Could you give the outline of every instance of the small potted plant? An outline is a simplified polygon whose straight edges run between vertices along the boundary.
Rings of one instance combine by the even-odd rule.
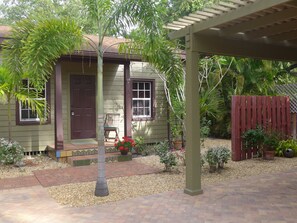
[[[267,132],[264,137],[263,146],[263,159],[269,160],[273,160],[275,155],[275,151],[278,146],[280,139],[280,137],[278,133],[273,131],[271,132]]]
[[[121,155],[127,155],[129,151],[130,153],[132,149],[135,145],[135,144],[134,140],[126,136],[125,136],[121,138],[123,139],[121,140],[116,141],[115,145],[114,145],[116,149],[120,151]]]

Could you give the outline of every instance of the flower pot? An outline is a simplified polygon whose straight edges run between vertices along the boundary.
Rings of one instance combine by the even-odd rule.
[[[218,168],[221,169],[225,168],[224,167],[224,162],[219,162],[218,164]]]
[[[273,160],[275,155],[275,151],[264,151],[263,158],[263,159],[268,160]]]
[[[174,149],[176,150],[180,150],[182,147],[182,140],[175,140],[174,142],[173,140]]]
[[[128,151],[126,150],[122,150],[120,151],[121,155],[127,155],[128,153]]]
[[[209,165],[209,173],[215,173],[216,171],[216,167],[217,169],[216,165]]]

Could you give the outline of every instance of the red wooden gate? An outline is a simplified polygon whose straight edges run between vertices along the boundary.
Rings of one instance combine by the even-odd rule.
[[[243,149],[242,140],[241,135],[247,130],[256,128],[257,125],[261,126],[265,129],[272,129],[281,133],[285,135],[291,135],[290,126],[291,119],[290,114],[290,106],[289,97],[283,96],[232,96],[232,111],[231,115],[232,125],[232,161],[238,161],[246,159],[250,159],[256,151],[247,150]]]

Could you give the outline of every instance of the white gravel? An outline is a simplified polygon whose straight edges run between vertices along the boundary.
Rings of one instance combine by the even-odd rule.
[[[110,195],[106,197],[98,197],[94,196],[95,182],[72,184],[52,187],[48,188],[50,195],[60,204],[68,206],[87,206],[111,202],[147,195],[185,188],[185,166],[179,166],[178,169],[171,173],[161,172],[163,173],[145,175],[116,178],[107,180]],[[263,174],[281,172],[292,168],[297,167],[297,158],[290,159],[277,157],[274,161],[265,161],[261,159],[248,160],[239,162],[230,161],[220,173],[209,174],[207,165],[202,168],[202,187],[212,184],[218,183],[234,179],[236,179]],[[146,164],[150,164],[153,166],[160,166],[155,162],[159,159],[155,156],[151,156],[147,157],[134,159]]]
[[[87,206],[122,200],[130,198],[164,192],[172,190],[181,189],[185,188],[185,166],[179,165],[172,173],[162,172],[163,173],[108,179],[108,186],[110,195],[106,197],[100,198],[94,196],[95,182],[81,183],[58,186],[48,188],[49,194],[60,204],[68,206]],[[297,157],[290,159],[277,157],[272,161],[267,161],[260,159],[247,160],[239,162],[229,161],[221,173],[209,174],[207,163],[202,169],[202,186],[205,187],[211,184],[258,175],[281,172],[297,167]],[[0,166],[0,179],[20,176],[33,175],[32,171],[37,170],[44,169],[63,168],[69,166],[68,164],[58,163],[47,157],[43,156],[39,156],[32,159],[26,159],[27,166],[18,168],[13,166]],[[155,156],[134,158],[134,160],[154,167],[164,168],[164,165],[159,162],[159,157]],[[231,147],[231,140],[207,139],[204,143],[205,147],[201,148],[202,154],[209,146],[222,146]]]
[[[33,171],[47,169],[53,169],[69,167],[71,165],[64,163],[59,163],[48,157],[43,155],[38,156],[26,157],[25,156],[24,162],[25,166],[19,167],[17,167],[13,165],[9,165],[5,166],[6,165],[0,165],[0,179],[7,178],[11,178],[23,176],[33,175]]]
[[[106,197],[98,197],[94,196],[95,182],[72,184],[65,185],[48,188],[50,195],[60,204],[68,206],[87,206],[111,202],[147,195],[185,188],[185,166],[179,166],[171,173],[161,172],[163,173],[117,178],[107,180],[110,195]],[[297,167],[297,158],[288,159],[276,157],[274,161],[267,161],[260,159],[256,159],[237,162],[230,161],[225,166],[221,173],[216,173],[210,174],[208,171],[208,167],[206,164],[202,169],[202,187],[206,187],[208,185],[235,179],[243,178],[251,176],[284,171],[292,168]],[[164,168],[163,164],[160,164],[158,156],[149,156],[147,157],[134,158],[135,161],[160,168]],[[225,140],[209,139],[205,141],[205,147],[202,151],[211,146],[216,146],[218,145],[230,147],[230,140]]]

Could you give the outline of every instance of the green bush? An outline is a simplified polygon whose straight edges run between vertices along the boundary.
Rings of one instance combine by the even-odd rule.
[[[276,149],[276,155],[281,156],[283,156],[283,151],[290,148],[290,149],[294,150],[295,154],[297,154],[297,141],[293,139],[286,139],[288,140],[283,140],[279,142],[278,147]]]
[[[24,155],[24,148],[17,142],[9,141],[3,138],[0,138],[0,163],[3,164],[7,165],[10,164],[15,164],[19,162],[23,159]]]
[[[216,152],[215,148],[209,148],[204,154],[204,159],[209,165],[210,166],[216,165],[218,162],[217,152]]]
[[[144,142],[144,138],[141,136],[139,136],[135,138],[135,152],[136,150],[137,154],[140,154],[144,156],[149,155],[150,152],[148,147]]]
[[[254,129],[250,129],[244,132],[242,136],[244,148],[248,149],[254,147],[258,147],[256,148],[262,149],[263,143],[264,143],[265,135],[264,129],[260,126],[258,126]]]
[[[275,151],[279,144],[281,137],[281,136],[278,132],[274,131],[266,133],[265,132],[264,140],[263,144],[265,148],[263,149],[270,151]]]
[[[158,143],[155,147],[155,151],[156,153],[160,158],[160,162],[164,164],[165,164],[165,170],[167,171],[171,171],[172,167],[177,165],[177,162],[176,157],[173,152],[169,149],[169,142],[167,141],[166,141]]]
[[[210,172],[215,172],[216,167],[217,165],[219,169],[222,169],[225,163],[227,163],[231,156],[230,148],[229,150],[228,148],[221,146],[217,146],[219,147],[212,147],[210,148],[204,153],[203,158],[209,165],[210,167]]]
[[[228,162],[228,161],[231,157],[231,153],[230,149],[226,148],[228,147],[221,146],[217,146],[219,147],[214,147],[214,151],[215,150],[218,162],[218,167],[223,168],[224,164]]]

